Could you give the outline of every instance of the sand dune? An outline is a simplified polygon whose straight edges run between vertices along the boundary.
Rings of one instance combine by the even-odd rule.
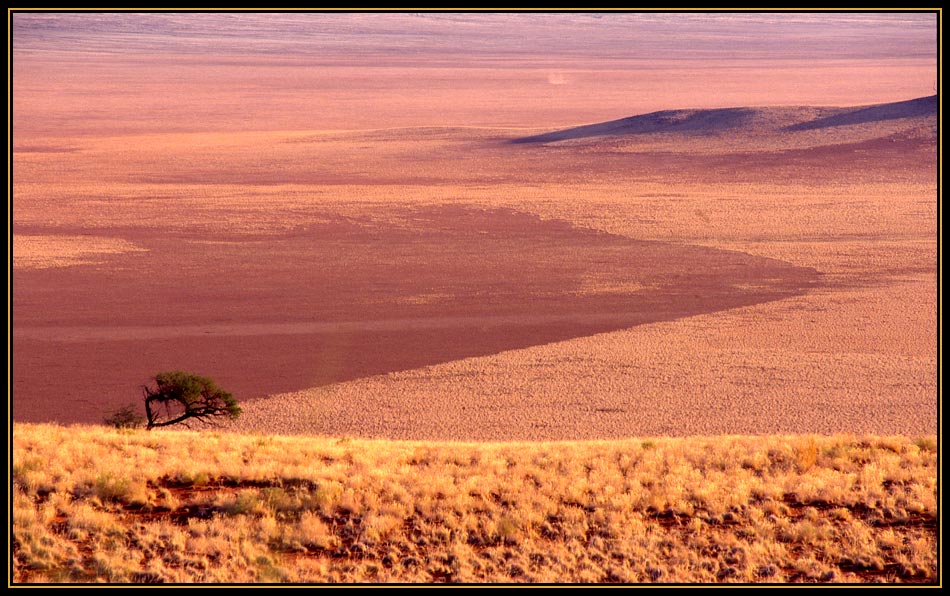
[[[727,131],[731,134],[786,134],[790,132],[854,125],[901,119],[935,118],[937,111],[936,95],[907,101],[849,108],[799,107],[733,108],[690,110],[666,110],[515,139],[512,143],[546,143],[569,140],[631,135],[647,135],[659,133],[678,133],[694,135],[710,135]]]
[[[937,95],[906,101],[889,103],[857,108],[843,108],[828,116],[788,127],[789,131],[806,130],[843,126],[902,119],[936,117],[938,108]]]

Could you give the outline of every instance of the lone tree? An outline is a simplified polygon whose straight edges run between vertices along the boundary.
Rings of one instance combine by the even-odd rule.
[[[236,419],[242,412],[232,394],[217,386],[211,379],[194,374],[180,371],[158,373],[154,378],[155,386],[144,385],[142,389],[144,398],[148,429],[182,423],[187,426],[192,419],[209,424],[215,418],[224,417]]]

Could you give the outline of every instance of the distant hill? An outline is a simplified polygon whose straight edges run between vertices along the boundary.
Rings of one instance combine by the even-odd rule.
[[[599,123],[591,124],[514,139],[513,143],[545,143],[588,138],[677,133],[692,135],[714,135],[729,131],[756,134],[783,133],[849,126],[904,119],[924,119],[936,116],[938,104],[936,95],[900,102],[850,107],[747,107],[689,110],[666,110]]]
[[[900,102],[882,104],[853,108],[840,108],[833,114],[820,118],[787,127],[788,130],[810,130],[900,119],[926,117],[936,115],[938,107],[937,95]]]

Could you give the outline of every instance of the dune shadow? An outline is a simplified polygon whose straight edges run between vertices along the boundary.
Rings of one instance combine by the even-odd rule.
[[[395,209],[366,221],[330,216],[277,236],[204,238],[196,234],[166,235],[138,230],[114,230],[149,251],[116,255],[104,264],[15,272],[13,291],[13,405],[15,421],[99,422],[109,408],[138,399],[137,387],[161,369],[185,369],[208,375],[243,399],[333,383],[776,300],[806,292],[818,282],[817,271],[745,253],[671,243],[634,240],[512,210],[441,205],[414,209]]]
[[[786,127],[785,130],[792,131],[801,131],[853,125],[899,119],[936,115],[937,111],[937,95],[905,101],[864,107],[839,109],[837,114]]]
[[[755,115],[756,110],[752,108],[722,108],[702,110],[667,110],[582,126],[514,139],[511,143],[518,144],[543,143],[586,138],[663,133],[694,133],[709,134],[719,131],[741,127]]]
[[[592,138],[675,133],[689,135],[712,135],[727,131],[749,132],[745,128],[752,126],[762,127],[776,135],[789,132],[803,131],[909,118],[918,118],[936,115],[938,107],[937,96],[930,96],[911,100],[875,105],[844,108],[815,108],[811,110],[793,107],[780,108],[753,108],[749,107],[681,110],[666,110],[512,139],[510,144],[533,144]],[[785,118],[810,119],[779,127],[771,120]],[[829,114],[815,119],[816,109],[818,114]]]

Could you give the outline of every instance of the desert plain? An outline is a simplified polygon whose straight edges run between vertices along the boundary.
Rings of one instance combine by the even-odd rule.
[[[140,401],[140,386],[159,370],[193,370],[213,378],[237,396],[244,414],[219,432],[401,441],[473,442],[551,442],[714,437],[891,436],[930,455],[937,428],[938,99],[933,14],[797,16],[659,15],[99,15],[16,14],[13,18],[12,417],[15,427],[53,433],[42,425],[96,425],[114,408]],[[933,579],[936,568],[917,559],[910,573],[854,575],[736,572],[614,574],[618,581],[799,580]],[[535,576],[540,581],[591,579],[564,569]],[[416,572],[384,581],[446,579]],[[936,523],[907,523],[935,536]],[[937,515],[928,500],[914,516]],[[519,520],[508,534],[521,535],[530,524]]]

